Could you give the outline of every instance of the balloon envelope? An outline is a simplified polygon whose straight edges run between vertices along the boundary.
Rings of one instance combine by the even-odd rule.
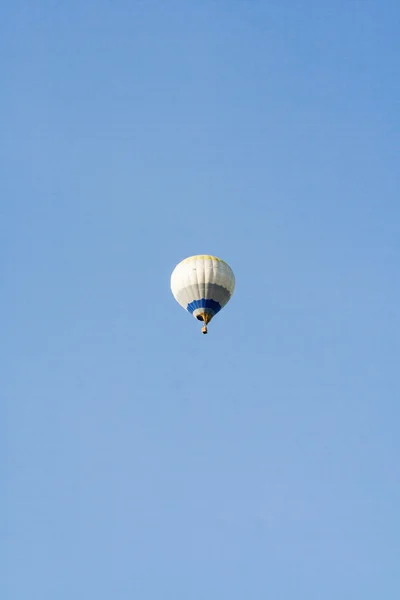
[[[232,270],[226,262],[214,256],[208,255],[197,255],[186,258],[176,266],[171,276],[171,290],[177,302],[197,319],[207,324],[227,303],[233,294],[235,286],[235,278]]]

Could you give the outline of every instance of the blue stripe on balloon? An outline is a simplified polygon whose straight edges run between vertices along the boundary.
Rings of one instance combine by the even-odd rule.
[[[203,298],[199,300],[196,300],[187,305],[187,309],[192,315],[194,311],[195,310],[201,308],[208,308],[213,310],[215,314],[221,310],[221,305],[217,302],[211,299],[207,299]]]

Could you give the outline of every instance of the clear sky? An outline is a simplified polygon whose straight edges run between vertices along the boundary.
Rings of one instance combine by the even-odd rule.
[[[191,0],[71,0],[1,1],[0,52],[1,351],[1,570],[0,597],[5,600],[267,600],[397,600],[400,596],[400,408],[399,157],[400,135],[400,5],[398,0]],[[236,273],[237,289],[229,305],[212,322],[208,336],[201,336],[200,325],[176,303],[169,289],[169,276],[179,260],[197,253],[216,254],[228,262]]]

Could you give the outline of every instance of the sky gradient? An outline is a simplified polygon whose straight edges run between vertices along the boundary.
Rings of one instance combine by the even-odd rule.
[[[399,2],[387,0],[290,1],[228,0],[37,2],[0,2],[0,170],[2,285],[1,404],[2,527],[0,597],[9,600],[136,599],[141,600],[397,600],[400,596],[400,441],[399,197],[400,85]],[[199,324],[176,303],[169,289],[170,272],[181,259],[199,253],[220,255],[236,274],[236,294],[202,337]]]

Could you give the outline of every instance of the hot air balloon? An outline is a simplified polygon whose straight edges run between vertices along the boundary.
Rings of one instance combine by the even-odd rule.
[[[171,275],[171,290],[177,302],[197,319],[204,323],[202,333],[207,334],[207,325],[216,314],[225,306],[232,296],[235,288],[235,278],[233,272],[227,263],[219,258],[209,255],[197,255],[186,258],[177,265]]]

